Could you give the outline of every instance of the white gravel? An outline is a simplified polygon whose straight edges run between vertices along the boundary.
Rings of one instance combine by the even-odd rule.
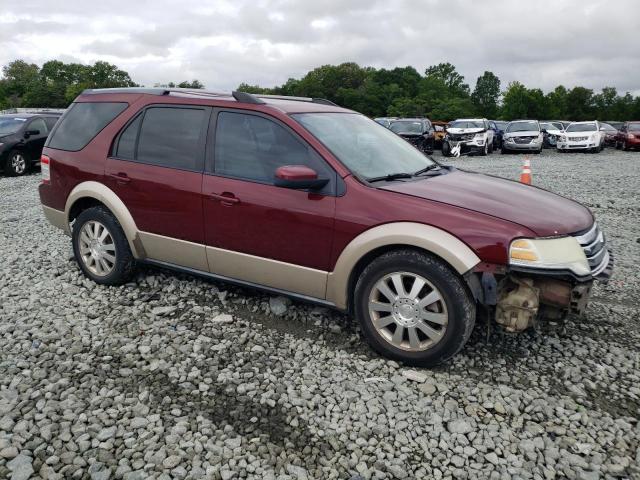
[[[597,286],[586,319],[571,319],[565,332],[513,336],[487,335],[485,322],[479,321],[469,344],[448,366],[435,370],[408,369],[379,357],[364,344],[356,326],[342,315],[268,295],[149,268],[142,270],[132,283],[120,288],[99,287],[83,277],[72,259],[69,239],[49,225],[42,216],[36,189],[40,176],[0,179],[0,478],[183,479],[395,479],[412,478],[571,479],[640,478],[640,335],[639,320],[640,196],[640,153],[608,150],[598,155],[544,153],[531,157],[534,183],[581,201],[594,210],[617,256],[615,276],[607,287]],[[517,179],[523,155],[493,155],[487,158],[464,158],[446,163]]]

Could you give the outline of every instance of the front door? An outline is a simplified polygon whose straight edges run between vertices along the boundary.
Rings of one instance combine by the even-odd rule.
[[[43,118],[35,118],[29,122],[25,130],[25,143],[28,159],[34,161],[39,160],[43,147],[48,135],[48,128]],[[39,132],[37,133],[32,133],[27,136],[27,132]]]
[[[138,229],[146,255],[150,259],[206,271],[208,267],[204,245],[202,198],[201,194],[206,132],[211,111],[209,107],[164,105],[152,105],[144,110],[128,123],[115,141],[112,156],[108,158],[105,170],[105,183],[118,195],[132,215]]]
[[[208,149],[209,161],[203,183],[205,238],[210,271],[219,275],[317,298],[324,298],[333,236],[336,191],[339,179],[336,173],[315,150],[284,124],[265,115],[244,113],[239,111],[223,110],[215,114],[215,144]],[[327,185],[317,193],[274,186],[275,169],[284,165],[305,165],[315,170],[321,178],[329,178]]]

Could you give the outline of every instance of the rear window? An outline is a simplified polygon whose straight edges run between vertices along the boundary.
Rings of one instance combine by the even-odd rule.
[[[70,151],[78,151],[82,149],[108,124],[128,107],[128,103],[102,102],[85,102],[72,104],[60,120],[46,145],[51,148]]]
[[[628,129],[629,131],[640,132],[640,123],[632,123],[628,125]]]

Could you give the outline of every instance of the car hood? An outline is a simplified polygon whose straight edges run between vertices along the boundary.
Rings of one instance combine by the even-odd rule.
[[[506,137],[510,137],[531,136],[538,136],[540,132],[536,131],[520,131],[516,132],[512,132],[506,133],[503,135]]]
[[[587,137],[599,132],[593,131],[587,131],[583,132],[565,132],[565,134],[568,138],[583,137]]]
[[[448,128],[447,131],[448,133],[457,134],[477,133],[481,133],[487,131],[483,128]]]
[[[422,133],[408,132],[395,132],[400,136],[409,138],[418,137],[419,137],[423,135]]]
[[[593,222],[593,216],[587,208],[576,202],[548,191],[493,176],[453,169],[450,173],[407,182],[397,182],[383,186],[382,189],[448,204],[489,215],[521,225],[531,230],[540,237],[554,236],[578,232],[589,228]]]

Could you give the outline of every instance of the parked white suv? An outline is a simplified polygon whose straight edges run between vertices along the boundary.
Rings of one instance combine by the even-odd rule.
[[[459,119],[452,122],[447,126],[445,138],[443,140],[442,151],[444,156],[457,156],[468,153],[478,153],[482,155],[487,155],[493,151],[494,137],[494,131],[490,128],[488,119]]]
[[[601,128],[599,121],[589,121],[585,122],[572,122],[559,137],[556,146],[558,151],[561,152],[571,150],[587,150],[595,153],[601,151],[604,147],[605,133]]]

